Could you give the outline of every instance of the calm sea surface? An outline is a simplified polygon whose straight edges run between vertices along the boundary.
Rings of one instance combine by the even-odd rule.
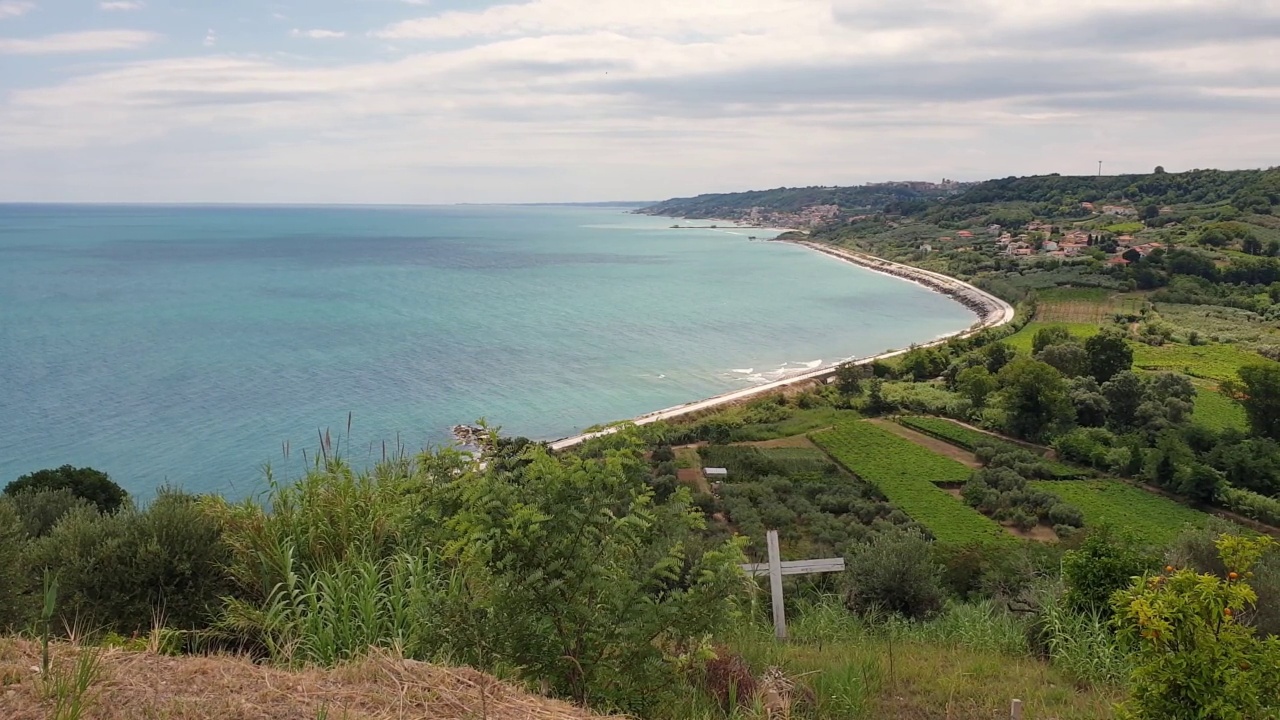
[[[780,377],[808,366],[904,346],[969,326],[975,318],[958,304],[905,282],[874,274],[799,247],[747,240],[753,230],[669,230],[670,220],[625,214],[622,208],[534,207],[157,207],[0,205],[0,485],[34,469],[70,463],[104,469],[129,490],[146,497],[162,483],[244,497],[260,489],[265,461],[287,476],[298,474],[302,449],[314,450],[321,427],[345,435],[348,412],[355,418],[345,454],[359,464],[398,438],[411,449],[447,441],[450,426],[484,417],[508,433],[551,439],[580,429]]]

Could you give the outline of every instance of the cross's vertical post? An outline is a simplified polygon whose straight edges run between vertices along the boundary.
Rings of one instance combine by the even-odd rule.
[[[1023,720],[1022,703],[1020,699],[1013,699],[1011,706],[1011,720]]]
[[[769,530],[767,534],[767,541],[772,611],[776,637],[781,640],[786,640],[787,634],[782,583],[782,573],[778,534],[776,530]]]

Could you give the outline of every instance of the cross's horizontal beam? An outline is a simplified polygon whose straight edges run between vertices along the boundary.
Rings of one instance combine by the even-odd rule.
[[[791,575],[817,573],[842,572],[845,568],[844,558],[828,558],[794,561],[785,561],[780,564],[782,575]],[[769,563],[748,563],[740,566],[747,575],[754,576],[767,576],[770,571]]]

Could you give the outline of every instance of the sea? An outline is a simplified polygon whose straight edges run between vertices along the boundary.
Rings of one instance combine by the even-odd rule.
[[[450,443],[450,427],[483,419],[506,434],[553,440],[598,424],[785,377],[811,368],[932,339],[974,323],[970,310],[914,284],[865,270],[799,246],[765,241],[778,233],[746,228],[672,229],[673,220],[629,213],[626,207],[538,206],[138,206],[0,205],[0,486],[34,469],[72,464],[106,471],[132,494],[145,499],[163,485],[242,498],[261,492],[267,463],[277,478],[297,477],[316,453],[322,432],[347,460],[362,467],[397,447],[413,450]]]

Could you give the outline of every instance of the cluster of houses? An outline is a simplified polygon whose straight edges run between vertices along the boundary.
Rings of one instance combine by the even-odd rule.
[[[741,220],[746,224],[759,227],[774,227],[811,228],[830,223],[839,218],[840,210],[838,205],[817,205],[806,207],[796,212],[786,212],[772,211],[759,207],[752,207]]]
[[[1050,224],[1034,220],[1016,235],[998,225],[991,225],[986,230],[988,236],[994,236],[1001,253],[1015,257],[1041,257],[1068,259],[1086,255],[1097,240],[1084,230],[1071,230],[1059,235]],[[1109,263],[1117,265],[1127,264],[1158,249],[1164,249],[1164,244],[1157,242],[1139,243],[1133,236],[1125,234],[1115,238],[1116,251],[1107,258]],[[953,236],[940,237],[938,242],[944,245],[955,243],[962,246],[977,239],[974,231],[960,230]],[[927,243],[920,246],[922,251],[929,252],[933,250],[933,244]]]

